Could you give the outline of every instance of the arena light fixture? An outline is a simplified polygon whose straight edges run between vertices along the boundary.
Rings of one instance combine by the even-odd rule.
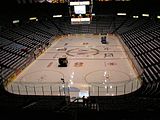
[[[160,16],[157,16],[158,19],[160,19]]]
[[[54,18],[62,17],[62,15],[53,15],[53,19]]]
[[[90,18],[71,18],[71,23],[74,24],[90,24]]]
[[[30,20],[37,20],[37,17],[32,17],[30,18],[28,19]]]
[[[142,16],[147,17],[149,17],[149,14],[142,14]]]
[[[117,13],[117,15],[125,16],[127,14],[125,13]]]
[[[15,24],[21,22],[18,20],[13,20],[12,23]]]
[[[139,16],[133,16],[133,18],[139,18]]]
[[[90,5],[90,1],[83,1],[81,2],[70,2],[70,6],[74,6],[83,5]]]

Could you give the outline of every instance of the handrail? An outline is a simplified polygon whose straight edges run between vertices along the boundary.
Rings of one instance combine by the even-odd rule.
[[[137,78],[130,80],[116,83],[115,81],[115,83],[111,82],[108,82],[104,84],[100,83],[102,84],[97,84],[97,85],[90,83],[89,92],[89,96],[115,96],[127,94],[135,91],[140,88],[142,84],[142,80],[139,77],[139,75]]]

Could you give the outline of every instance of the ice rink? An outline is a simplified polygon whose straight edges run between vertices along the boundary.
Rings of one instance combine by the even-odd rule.
[[[36,95],[61,95],[68,94],[73,97],[79,97],[91,95],[102,95],[100,96],[109,95],[119,95],[131,92],[137,89],[139,85],[136,79],[138,75],[127,55],[123,47],[118,38],[114,35],[103,35],[83,34],[81,35],[73,35],[63,36],[54,40],[51,46],[32,63],[18,75],[16,79],[9,84],[6,88],[8,91],[16,94],[20,94],[27,95],[25,94]],[[58,67],[59,63],[57,59],[66,57],[68,61],[67,67]],[[106,36],[107,43],[102,45],[101,38],[102,36]],[[64,79],[64,84],[62,79]]]

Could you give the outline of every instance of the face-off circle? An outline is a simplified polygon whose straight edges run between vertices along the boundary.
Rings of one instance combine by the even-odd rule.
[[[77,56],[85,56],[90,57],[88,56],[92,55],[90,56],[95,55],[99,54],[99,50],[94,48],[82,48],[84,49],[78,48],[76,48],[74,49],[69,50],[65,53],[69,56],[74,56],[72,57]]]
[[[129,81],[130,80],[130,76],[128,74],[121,71],[113,70],[97,70],[89,73],[85,76],[85,80],[88,84],[102,86],[105,84],[113,84],[111,85],[122,83],[126,81]]]

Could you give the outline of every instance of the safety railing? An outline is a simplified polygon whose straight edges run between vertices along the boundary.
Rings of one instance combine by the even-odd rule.
[[[73,93],[75,98],[80,97],[78,93],[83,91],[73,91],[73,89],[71,90],[69,86],[68,88],[68,83],[62,84],[64,83],[46,82],[47,83],[43,82],[13,82],[9,84],[4,88],[9,92],[14,94],[25,95],[40,95],[61,96],[70,96],[70,94],[73,98]],[[86,96],[115,96],[127,94],[135,91],[141,87],[142,83],[141,79],[140,78],[136,78],[136,79],[126,81],[118,82],[106,82],[105,84],[103,83],[91,83],[87,86],[89,86],[86,91],[87,91],[88,95]]]
[[[135,91],[141,87],[142,83],[141,79],[140,78],[136,78],[138,79],[135,79],[127,81],[119,82],[115,83],[111,82],[108,82],[104,84],[95,84],[95,83],[90,85],[89,90],[89,96],[115,96],[127,94]]]
[[[23,83],[19,82],[13,82],[4,87],[6,88],[5,89],[9,92],[14,94],[25,95],[50,95],[55,96],[53,95],[64,96],[69,96],[69,90],[68,83],[62,84],[64,83],[46,82],[21,82]]]

